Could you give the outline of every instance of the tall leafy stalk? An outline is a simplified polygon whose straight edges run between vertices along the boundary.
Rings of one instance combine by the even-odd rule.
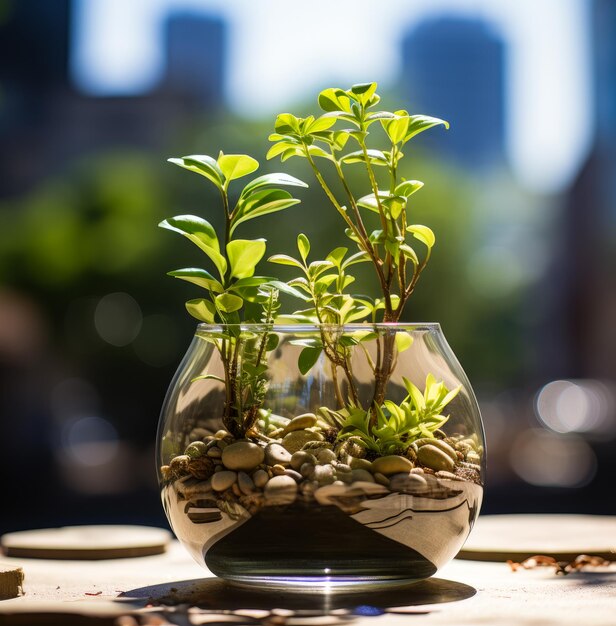
[[[286,209],[301,202],[279,186],[308,186],[298,179],[283,173],[266,174],[253,179],[245,185],[234,203],[229,194],[230,182],[256,172],[260,164],[248,155],[226,155],[221,152],[217,159],[204,155],[194,155],[168,160],[178,166],[201,175],[213,183],[220,193],[224,222],[224,239],[221,243],[213,226],[201,216],[181,215],[166,219],[158,226],[180,234],[187,238],[205,254],[218,277],[203,268],[185,268],[169,272],[169,275],[191,283],[205,290],[206,296],[186,301],[187,312],[204,323],[225,325],[219,330],[209,329],[198,334],[201,338],[214,344],[219,352],[224,367],[225,403],[223,420],[227,429],[236,437],[243,437],[254,425],[267,388],[266,369],[266,354],[276,347],[277,336],[268,332],[252,333],[241,327],[243,322],[271,325],[278,309],[278,290],[271,285],[272,277],[254,275],[256,267],[266,252],[266,239],[234,239],[235,230],[240,224],[260,216]],[[199,378],[218,378],[207,373]]]
[[[359,318],[371,315],[373,320],[387,323],[398,322],[430,258],[435,241],[434,233],[426,225],[409,223],[409,198],[424,185],[419,181],[399,178],[399,165],[404,156],[402,148],[419,133],[439,125],[448,126],[447,121],[424,115],[410,115],[405,109],[393,112],[373,110],[380,100],[375,83],[353,85],[350,89],[330,88],[319,93],[318,102],[324,113],[318,117],[300,118],[288,113],[278,114],[270,140],[274,142],[268,153],[267,158],[279,156],[283,162],[292,157],[305,158],[328,199],[344,222],[348,239],[358,247],[360,260],[372,263],[382,296],[377,303],[343,294],[344,285],[336,281],[342,269],[332,258],[307,264],[298,239],[301,261],[276,256],[269,260],[298,266],[305,275],[290,282],[289,286],[302,292],[301,296],[312,303],[314,317],[320,322],[326,320],[340,324],[350,320],[341,312],[345,306]],[[375,380],[371,409],[371,427],[376,427],[379,409],[385,400],[386,388],[394,367],[396,348],[396,333],[378,336],[376,358],[370,362]],[[357,403],[357,394],[351,373],[348,347],[338,344],[334,346],[322,336],[320,345],[306,346],[316,352],[322,350],[335,368],[342,367],[349,385],[349,403]],[[353,191],[346,174],[347,167],[363,167],[367,187],[359,198]],[[384,149],[369,148],[368,139],[376,122],[384,133]],[[328,183],[321,163],[333,169],[343,191],[340,198]],[[385,172],[385,186],[379,184],[379,168]],[[419,255],[413,246],[418,240],[425,250]]]

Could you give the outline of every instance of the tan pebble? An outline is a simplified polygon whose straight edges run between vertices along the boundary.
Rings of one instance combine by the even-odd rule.
[[[454,463],[458,461],[458,457],[456,452],[450,445],[445,442],[441,440],[434,440],[431,444],[440,449],[448,455],[454,462]]]
[[[371,472],[365,469],[361,468],[356,468],[358,469],[353,469],[351,473],[353,482],[361,481],[359,482],[374,482],[374,478]]]
[[[390,480],[390,488],[392,491],[417,495],[428,492],[429,488],[427,481],[422,475],[408,473],[410,474],[400,474],[393,476]]]
[[[292,457],[291,453],[281,445],[277,443],[271,443],[265,447],[265,463],[269,465],[281,464],[286,466],[290,464]]]
[[[233,483],[232,488],[233,493],[237,496],[239,497],[242,495],[243,495],[238,484],[237,483]]]
[[[312,477],[316,480],[322,485],[326,484],[330,484],[335,481],[334,472],[334,468],[330,465],[316,465],[313,469]]]
[[[318,461],[322,464],[326,464],[331,463],[336,460],[336,454],[330,449],[326,448],[322,448],[317,452],[316,456]]]
[[[210,448],[209,448],[207,452],[207,456],[213,458],[220,458],[222,455],[222,451],[218,446],[214,446]]]
[[[249,495],[254,492],[255,485],[253,481],[247,473],[243,472],[238,472],[238,480],[237,484],[243,495]]]
[[[431,445],[438,448],[444,452],[455,462],[458,460],[456,452],[453,447],[443,440],[434,438],[426,438],[428,437],[417,440],[414,442],[419,448],[425,445]]]
[[[263,488],[266,484],[269,479],[268,473],[261,468],[253,473],[252,478],[256,487]]]
[[[467,463],[468,462],[474,464],[479,464],[481,459],[479,455],[479,454],[476,453],[471,451],[466,456]]]
[[[420,447],[418,451],[418,461],[423,465],[435,471],[450,471],[454,470],[455,462],[449,455],[439,448],[431,444],[427,444]]]
[[[281,428],[284,428],[290,422],[289,418],[272,413],[271,413],[268,418],[269,423]]]
[[[411,474],[423,474],[424,472],[423,468],[419,467],[416,467],[411,470],[410,469]]]
[[[229,434],[226,430],[222,429],[218,431],[217,431],[214,436],[217,439],[222,439],[228,436],[229,436]]]
[[[402,472],[409,472],[414,467],[411,461],[404,457],[396,455],[389,455],[387,456],[379,457],[372,462],[372,468],[373,472],[382,474],[386,476]]]
[[[370,470],[372,466],[372,463],[366,459],[360,458],[352,457],[349,464],[352,469],[359,469]]]
[[[302,475],[298,472],[292,469],[287,468],[284,470],[284,474],[291,477],[297,482],[299,483],[303,479]]]
[[[446,471],[437,471],[435,475],[436,477],[441,479],[456,480],[460,480],[460,478],[454,474],[450,472]]]
[[[303,430],[299,430],[287,433],[282,440],[282,446],[292,454],[302,449],[305,444],[312,442],[322,441],[323,437],[320,433]]]
[[[311,479],[314,475],[315,471],[315,466],[312,462],[303,463],[299,470],[301,475],[305,478]]]
[[[169,480],[173,477],[173,473],[170,466],[168,465],[164,465],[160,467],[160,472],[163,480],[165,481]]]
[[[232,486],[235,482],[237,478],[236,472],[226,470],[228,471],[221,471],[214,474],[211,478],[211,482],[212,488],[216,491],[224,491]]]
[[[466,462],[461,462],[460,465],[461,467],[479,472],[481,471],[481,466],[477,464]]]
[[[294,470],[299,471],[302,465],[306,463],[316,464],[316,457],[308,451],[301,450],[294,453],[291,458],[290,465]]]
[[[285,468],[282,464],[279,464],[272,466],[271,471],[272,469],[272,474],[275,476],[283,475],[285,472]]]
[[[282,436],[283,436],[291,432],[313,427],[317,423],[317,419],[315,415],[311,413],[306,413],[292,418],[290,422],[286,425],[283,431]]]
[[[180,455],[175,457],[171,460],[169,464],[172,472],[177,475],[184,474],[188,472],[188,464],[190,461],[190,457],[186,455]]]
[[[388,487],[389,485],[389,478],[383,474],[378,472],[377,471],[374,475],[375,482],[381,485]]]
[[[285,505],[293,503],[297,496],[298,486],[293,478],[285,475],[282,475],[271,478],[265,487],[264,495],[266,505]]]
[[[250,471],[254,469],[263,462],[265,454],[262,447],[254,443],[246,441],[240,441],[229,445],[222,451],[222,462],[228,469],[235,470]]]

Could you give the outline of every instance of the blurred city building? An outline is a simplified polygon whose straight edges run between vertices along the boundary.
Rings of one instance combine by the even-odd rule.
[[[427,112],[431,115],[445,119],[451,123],[451,132],[446,135],[434,135],[429,138],[440,154],[451,157],[465,168],[500,166],[504,158],[505,114],[505,72],[506,48],[503,39],[484,21],[472,18],[443,16],[425,20],[408,32],[402,42],[403,62],[403,82],[406,99],[412,106],[414,112]]]
[[[37,181],[59,172],[71,160],[120,146],[154,151],[168,144],[171,137],[177,136],[188,121],[206,109],[215,113],[223,103],[222,89],[226,51],[226,26],[220,19],[199,13],[170,12],[164,22],[164,44],[165,71],[160,83],[151,92],[132,97],[97,97],[80,93],[70,81],[69,64],[73,4],[71,0],[49,0],[43,3],[32,0],[6,0],[0,27],[0,133],[2,139],[0,146],[0,198],[25,192]]]

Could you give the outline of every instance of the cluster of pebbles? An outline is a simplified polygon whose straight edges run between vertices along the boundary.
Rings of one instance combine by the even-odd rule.
[[[172,486],[180,501],[185,501],[184,511],[193,523],[206,523],[220,520],[224,511],[232,520],[252,515],[263,506],[286,505],[299,501],[333,504],[351,514],[359,510],[364,500],[395,493],[440,499],[449,497],[454,492],[451,481],[465,481],[480,484],[480,459],[483,451],[476,437],[448,436],[438,430],[435,438],[424,438],[413,442],[404,455],[388,455],[369,459],[363,447],[351,439],[344,442],[336,442],[329,426],[311,413],[289,419],[278,416],[269,416],[259,422],[260,435],[250,440],[235,440],[225,429],[209,435],[204,429],[195,428],[190,435],[191,442],[182,453],[160,469],[165,483]]]

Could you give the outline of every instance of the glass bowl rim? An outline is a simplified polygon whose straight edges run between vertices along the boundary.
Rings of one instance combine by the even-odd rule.
[[[346,324],[314,323],[289,324],[289,323],[274,324],[256,323],[222,324],[199,323],[196,331],[213,332],[219,332],[226,328],[239,326],[242,330],[256,332],[264,331],[286,333],[295,333],[312,332],[323,329],[332,332],[356,332],[367,331],[376,332],[380,331],[435,332],[441,332],[440,322],[381,322],[377,323],[350,323]]]

